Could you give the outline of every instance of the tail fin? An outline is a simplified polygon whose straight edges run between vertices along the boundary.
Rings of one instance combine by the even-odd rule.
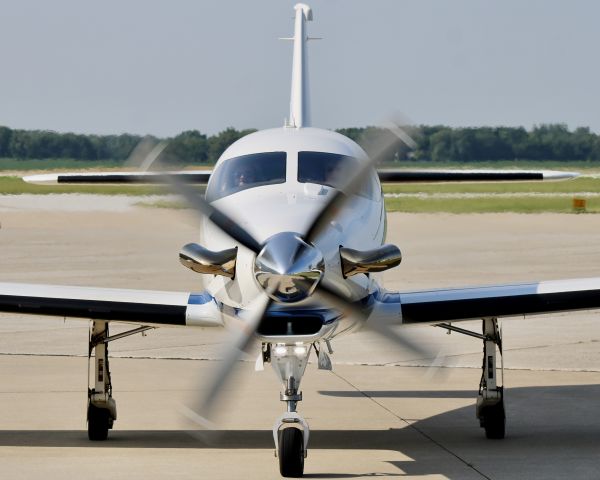
[[[309,95],[307,61],[307,45],[308,37],[306,31],[306,22],[313,19],[311,8],[305,4],[299,3],[294,6],[296,13],[295,18],[294,45],[291,92],[290,109],[290,117],[288,122],[288,126],[298,128],[310,126]]]

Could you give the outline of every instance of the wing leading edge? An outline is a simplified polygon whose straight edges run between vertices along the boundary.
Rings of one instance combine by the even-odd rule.
[[[103,288],[11,283],[0,283],[0,312],[104,320],[155,326],[199,326],[206,327],[223,326],[221,310],[214,297],[205,292],[195,293]],[[411,324],[427,324],[495,317],[521,316],[557,312],[600,308],[600,277],[595,278],[551,281],[533,283],[408,292],[379,292],[374,296],[375,310],[373,318],[381,315],[394,323]]]
[[[570,172],[543,170],[538,171],[518,170],[437,170],[430,169],[422,170],[414,170],[382,169],[377,172],[382,183],[412,183],[451,182],[482,182],[566,180],[578,177],[578,173]],[[164,184],[164,172],[85,172],[83,173],[65,173],[39,174],[22,177],[24,181],[34,184],[148,184]],[[167,172],[171,176],[177,177],[182,182],[195,184],[207,184],[213,171],[207,170],[191,170],[189,171]]]
[[[0,312],[10,312],[24,314],[42,315],[115,321],[153,326],[200,326],[205,327],[222,326],[221,312],[214,298],[207,293],[194,293],[102,288],[12,283],[0,283]]]
[[[546,313],[600,308],[600,277],[595,278],[549,281],[534,283],[477,287],[410,292],[382,293],[376,301],[385,305],[398,304],[401,309],[402,324],[435,323],[495,317],[521,316]]]
[[[522,181],[549,181],[566,180],[576,178],[580,174],[573,172],[542,170],[537,171],[519,170],[442,170],[424,169],[426,170],[379,170],[378,174],[382,183],[423,183],[446,182],[489,182]]]
[[[189,171],[165,172],[93,172],[71,173],[62,173],[40,174],[26,176],[22,177],[25,182],[34,184],[47,185],[59,184],[63,185],[76,184],[133,184],[160,185],[165,183],[164,178],[165,174],[176,177],[182,182],[196,184],[207,184],[212,172],[211,170],[191,170]]]

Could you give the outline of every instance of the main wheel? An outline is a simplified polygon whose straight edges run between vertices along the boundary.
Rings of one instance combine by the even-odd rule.
[[[485,430],[486,436],[489,439],[503,439],[505,436],[505,430],[506,418],[504,404],[503,400],[497,403],[497,404],[485,407],[484,411],[482,412],[483,416],[483,426]]]
[[[302,477],[304,468],[304,448],[303,433],[299,428],[289,427],[279,431],[279,449],[278,453],[280,473],[284,477]]]
[[[87,416],[88,422],[88,439],[94,441],[105,441],[108,437],[108,431],[110,427],[110,414],[109,409],[99,408],[90,403],[88,407],[88,412]]]

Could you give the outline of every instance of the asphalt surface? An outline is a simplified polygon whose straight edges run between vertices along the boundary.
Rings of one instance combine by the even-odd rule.
[[[334,342],[334,372],[324,372],[309,364],[302,386],[304,398],[299,407],[311,426],[311,438],[305,471],[308,478],[546,478],[600,478],[600,417],[597,413],[600,390],[600,313],[582,312],[503,321],[508,437],[500,441],[487,441],[475,418],[475,399],[480,376],[481,342],[427,326],[401,330],[415,341],[423,342],[433,354],[421,359],[369,334],[361,333]],[[214,367],[224,336],[216,330],[162,329],[111,344],[114,392],[119,416],[107,443],[88,442],[85,423],[88,322],[1,315],[0,324],[0,470],[2,478],[216,478],[279,478],[271,434],[272,421],[285,409],[279,398],[279,385],[271,371],[255,372],[251,361],[241,362],[236,380],[228,386],[216,427],[203,432],[182,414],[182,406],[194,401]],[[181,245],[196,239],[196,219],[187,212],[132,207],[131,198],[118,205],[84,196],[54,202],[53,209],[0,203],[0,279],[6,281],[181,290],[198,290],[198,276],[178,265],[177,254]],[[386,276],[386,286],[400,290],[600,275],[600,215],[420,215],[392,214],[389,219],[389,241],[399,244],[404,254],[404,264]],[[467,322],[462,327],[479,329],[479,322]]]

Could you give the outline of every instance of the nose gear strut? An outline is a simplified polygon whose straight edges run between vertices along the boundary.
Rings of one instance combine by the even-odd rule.
[[[273,436],[275,444],[275,456],[279,458],[280,474],[285,477],[297,477],[302,476],[304,469],[304,460],[307,455],[307,450],[310,433],[308,422],[297,412],[298,402],[302,400],[302,394],[299,390],[300,382],[305,370],[312,345],[300,344],[289,345],[281,344],[272,345],[269,350],[271,354],[269,359],[275,372],[282,382],[284,389],[280,394],[280,400],[286,403],[286,412],[279,416],[276,420],[273,427]]]

